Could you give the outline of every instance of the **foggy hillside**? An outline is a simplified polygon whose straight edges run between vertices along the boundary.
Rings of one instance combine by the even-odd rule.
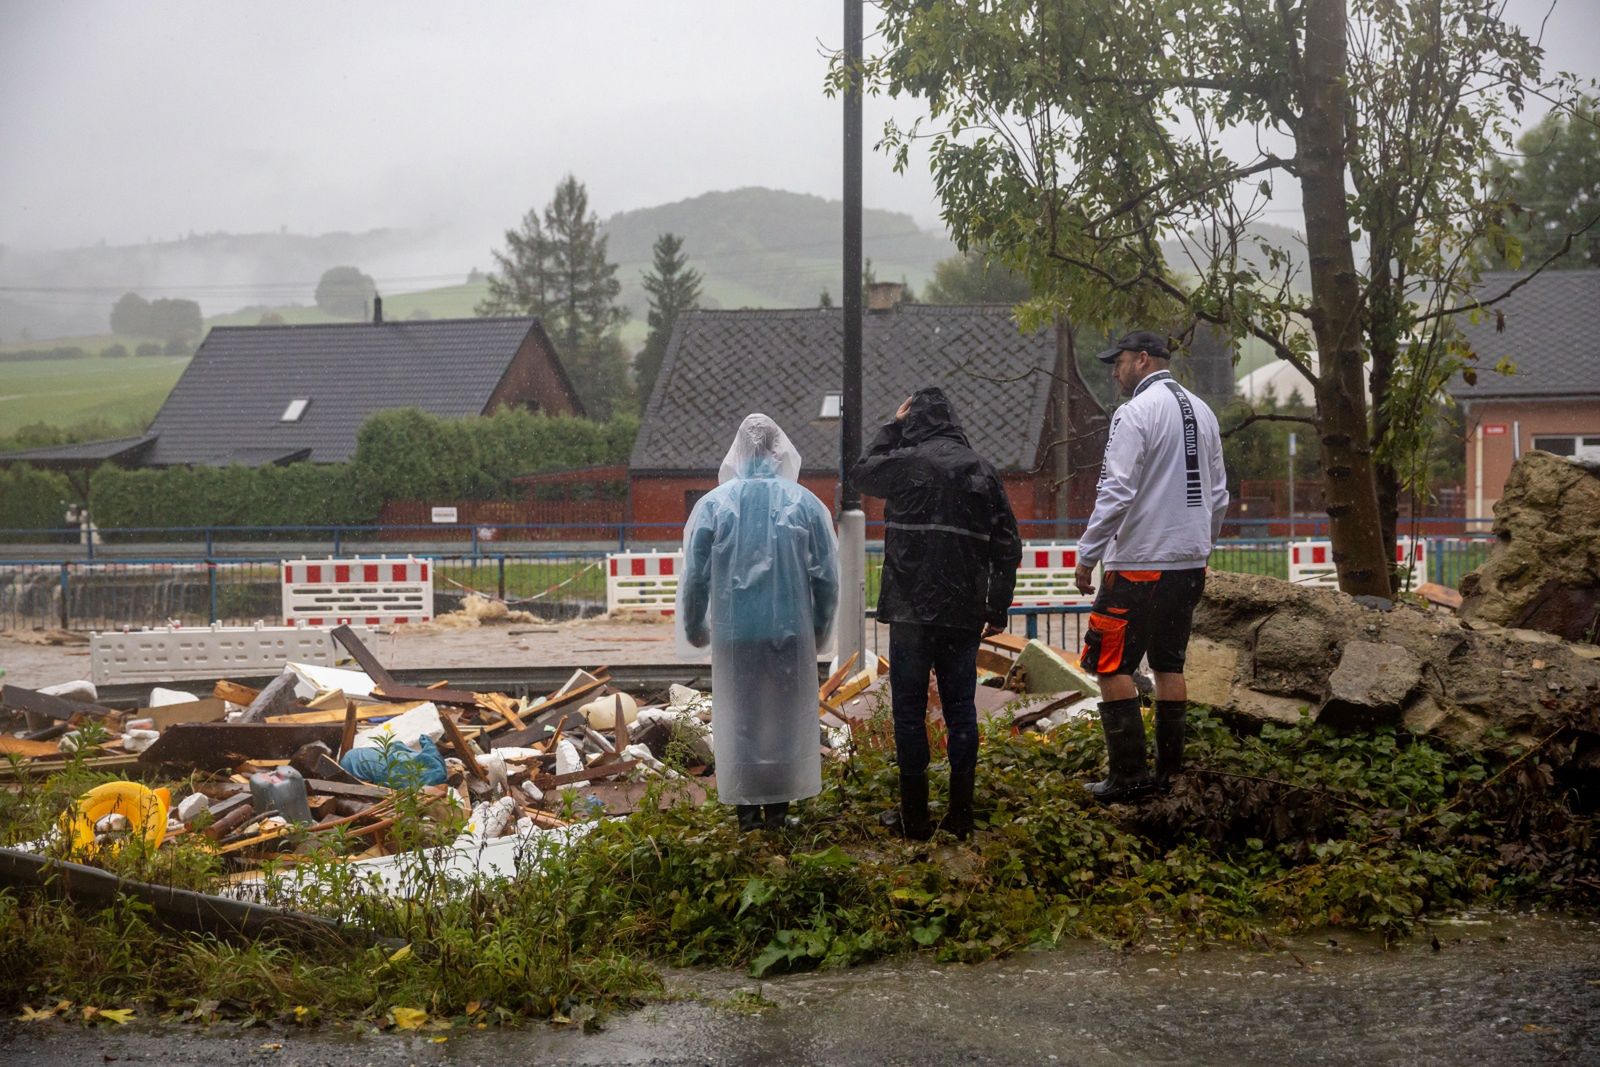
[[[771,189],[752,187],[723,192],[713,192],[679,202],[617,214],[604,223],[611,258],[625,284],[624,299],[639,315],[645,311],[645,298],[637,280],[650,266],[652,245],[662,232],[671,232],[685,237],[684,252],[692,266],[706,275],[709,304],[724,306],[813,306],[825,287],[836,301],[840,294],[842,227],[841,201]],[[880,281],[906,281],[919,289],[931,275],[934,264],[956,252],[944,235],[919,229],[910,215],[868,208],[863,213],[864,252]]]

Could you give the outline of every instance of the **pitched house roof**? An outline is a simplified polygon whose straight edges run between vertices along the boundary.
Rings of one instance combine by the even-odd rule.
[[[630,462],[631,473],[698,474],[716,471],[743,417],[759,410],[775,419],[799,450],[805,471],[838,471],[840,421],[821,417],[825,396],[842,388],[843,309],[818,308],[790,310],[692,311],[678,318],[655,389],[648,402]],[[902,304],[892,310],[863,315],[863,431],[867,438],[916,388],[935,384],[945,389],[975,449],[1002,470],[1027,471],[1036,466],[1051,388],[1056,344],[1051,330],[1022,335],[1008,306],[939,306]]]
[[[1600,395],[1600,270],[1546,270],[1480,313],[1477,323],[1462,315],[1461,324],[1467,340],[1479,357],[1476,386],[1456,379],[1449,391],[1455,398],[1467,401],[1488,398],[1534,398],[1557,399]],[[1523,273],[1493,272],[1483,275],[1477,293],[1483,299],[1494,297],[1527,276]],[[1515,366],[1515,373],[1507,375],[1492,370],[1504,358]]]
[[[157,438],[145,462],[151,465],[243,463],[250,466],[305,458],[319,462],[345,461],[354,454],[358,427],[370,415],[385,409],[413,407],[447,418],[481,415],[490,410],[519,357],[537,360],[542,350],[545,376],[555,389],[545,409],[583,411],[537,318],[505,318],[213,328],[148,429]]]
[[[119,462],[131,465],[145,453],[154,440],[150,434],[138,436],[46,447],[10,452],[0,455],[0,464],[23,463],[57,469],[92,468],[106,462]]]

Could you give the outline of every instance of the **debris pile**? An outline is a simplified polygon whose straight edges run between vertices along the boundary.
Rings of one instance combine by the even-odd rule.
[[[1511,752],[1564,732],[1572,737],[1578,762],[1600,759],[1600,647],[1563,641],[1548,634],[1465,621],[1406,603],[1369,605],[1336,591],[1305,588],[1260,575],[1212,573],[1196,614],[1186,669],[1190,699],[1248,719],[1291,724],[1304,714],[1342,730],[1396,725],[1458,744]]]
[[[294,663],[259,690],[222,678],[204,695],[156,687],[146,705],[130,712],[102,705],[91,682],[71,682],[42,691],[0,686],[0,707],[27,721],[23,732],[0,734],[0,751],[15,757],[0,775],[43,777],[67,762],[107,772],[187,780],[170,791],[119,780],[93,789],[63,815],[55,841],[33,842],[34,849],[82,860],[141,835],[151,847],[189,839],[222,856],[236,883],[249,882],[267,861],[292,864],[312,855],[368,865],[387,886],[404,888],[394,873],[418,847],[396,824],[414,814],[438,829],[422,839],[459,855],[455,873],[513,873],[513,852],[544,834],[564,842],[594,819],[629,814],[642,803],[704,802],[713,783],[713,696],[676,684],[648,706],[613,685],[607,667],[577,670],[560,687],[537,698],[405,684],[396,680],[349,628],[340,626],[332,635],[350,653],[355,668]],[[982,717],[1008,716],[1017,729],[1046,731],[1093,706],[1094,683],[1068,654],[1036,642],[999,634],[980,653],[979,711]],[[853,656],[818,687],[819,742],[825,758],[848,755],[853,727],[887,706],[888,663],[880,657],[858,671]],[[930,678],[930,719],[940,718],[938,689]]]

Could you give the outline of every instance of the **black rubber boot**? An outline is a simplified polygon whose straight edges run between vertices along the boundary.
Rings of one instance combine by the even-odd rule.
[[[1124,700],[1100,703],[1099,710],[1108,753],[1108,774],[1105,780],[1087,785],[1088,792],[1101,804],[1129,801],[1149,794],[1155,788],[1147,767],[1145,735],[1139,700],[1135,697]]]
[[[763,824],[762,815],[762,809],[760,805],[735,805],[740,832],[752,832],[761,828]]]
[[[790,807],[790,802],[783,802],[764,805],[763,826],[766,830],[780,831],[790,829],[798,825],[798,819],[792,818],[788,815]]]
[[[975,775],[975,768],[962,771],[951,771],[948,811],[941,825],[942,829],[961,840],[967,840],[973,832],[974,814],[973,810]]]
[[[1157,701],[1155,707],[1155,778],[1158,789],[1164,792],[1170,789],[1172,779],[1182,770],[1187,707],[1187,701]]]
[[[928,805],[928,783],[925,775],[913,776],[901,774],[899,786],[900,800],[899,810],[886,812],[880,818],[880,823],[908,840],[926,841],[931,838],[933,829],[930,819]]]

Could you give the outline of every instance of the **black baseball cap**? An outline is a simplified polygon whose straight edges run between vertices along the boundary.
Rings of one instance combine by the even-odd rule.
[[[1125,335],[1112,347],[1098,354],[1098,359],[1105,364],[1114,363],[1120,352],[1127,350],[1148,352],[1154,358],[1170,358],[1167,341],[1163,335],[1150,331],[1135,331]]]

